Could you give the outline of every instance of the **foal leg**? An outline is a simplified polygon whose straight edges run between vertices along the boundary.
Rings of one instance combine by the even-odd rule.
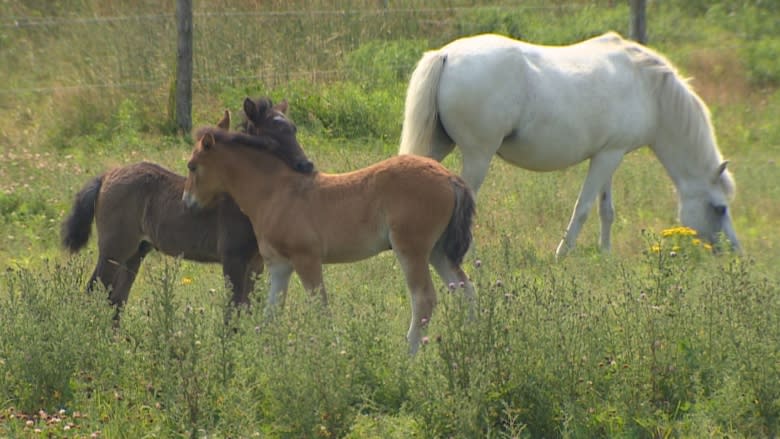
[[[410,325],[407,335],[407,340],[409,344],[409,352],[412,356],[417,352],[422,338],[422,328],[427,325],[431,318],[437,300],[428,265],[428,256],[406,252],[393,245],[394,251],[404,273],[411,300],[411,309],[412,313]]]
[[[307,255],[294,258],[292,262],[295,270],[301,281],[305,290],[309,292],[313,295],[320,294],[322,305],[327,307],[328,303],[326,290],[324,286],[322,271],[322,261],[317,257]]]
[[[144,241],[140,243],[138,250],[127,260],[125,264],[119,267],[113,287],[109,292],[109,302],[116,307],[114,317],[115,322],[119,321],[121,309],[127,301],[130,290],[137,276],[142,261],[152,248],[150,244]]]
[[[574,248],[577,237],[597,196],[606,186],[623,157],[623,151],[609,151],[595,155],[591,158],[588,173],[574,208],[574,210],[565,234],[556,251],[556,259],[561,260],[570,250]]]
[[[455,285],[455,288],[463,288],[464,294],[468,302],[469,310],[469,318],[475,319],[476,303],[476,298],[475,289],[471,281],[461,267],[456,265],[448,259],[442,250],[437,246],[432,253],[430,261],[437,273],[447,286]]]
[[[256,277],[261,275],[264,270],[264,262],[262,256],[255,254],[249,261],[246,267],[244,275],[244,290],[243,295],[246,299],[247,303],[249,303],[248,294],[254,291]]]
[[[293,266],[286,262],[275,262],[268,264],[268,268],[270,280],[270,285],[266,308],[266,315],[269,316],[280,304],[279,296],[282,295],[281,304],[282,306],[293,270]]]
[[[222,270],[226,283],[229,283],[232,294],[231,303],[234,305],[249,305],[249,293],[253,290],[254,284],[254,273],[257,272],[261,273],[263,268],[262,258],[257,254],[222,254]]]
[[[109,295],[110,302],[119,307],[126,303],[129,296],[129,292],[136,278],[142,261],[146,255],[153,249],[149,243],[144,241],[140,243],[137,251],[126,261],[124,265],[120,266],[116,275],[116,280],[112,290]]]
[[[615,213],[611,190],[611,176],[610,178],[602,190],[600,196],[599,211],[601,223],[600,246],[603,251],[608,252],[611,248],[611,227],[614,221]]]

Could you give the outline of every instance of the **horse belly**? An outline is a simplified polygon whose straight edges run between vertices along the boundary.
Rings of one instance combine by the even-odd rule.
[[[145,227],[146,234],[157,249],[165,254],[199,262],[220,262],[220,256],[218,252],[217,235],[216,231],[217,227],[216,214],[209,211],[193,212],[170,208],[165,215],[152,215],[157,218],[154,222],[147,217]]]
[[[496,153],[499,157],[512,164],[525,169],[540,172],[547,172],[566,168],[582,162],[592,155],[593,151],[578,148],[574,145],[562,145],[553,143],[539,144],[523,141],[519,139],[506,139]]]
[[[372,227],[367,229],[353,228],[344,229],[343,231],[324,238],[323,258],[325,263],[340,263],[357,261],[369,258],[383,251],[389,250],[391,247],[386,231]]]

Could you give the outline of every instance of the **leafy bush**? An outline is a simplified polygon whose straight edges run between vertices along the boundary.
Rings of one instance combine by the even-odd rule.
[[[100,375],[99,369],[106,365],[111,334],[110,314],[103,308],[104,301],[94,296],[85,295],[83,291],[84,264],[78,263],[70,265],[47,264],[41,273],[26,269],[8,270],[3,277],[6,292],[0,295],[0,318],[3,322],[3,336],[0,340],[0,375],[4,378],[0,384],[0,395],[18,409],[27,413],[34,413],[41,409],[51,412],[71,405],[84,377]]]
[[[368,41],[355,50],[345,56],[345,64],[348,71],[348,79],[353,82],[368,90],[377,90],[384,89],[397,90],[399,84],[406,85],[413,69],[424,51],[428,49],[426,40],[398,40],[394,41]]]

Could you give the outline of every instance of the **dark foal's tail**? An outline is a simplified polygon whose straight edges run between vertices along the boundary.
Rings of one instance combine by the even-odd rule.
[[[91,232],[94,217],[97,198],[101,188],[103,179],[103,175],[91,179],[77,194],[71,211],[63,222],[61,228],[61,238],[63,247],[73,253],[78,251],[85,246],[89,239]]]
[[[455,195],[455,206],[449,223],[444,233],[440,239],[442,245],[446,256],[455,266],[460,266],[466,253],[471,245],[472,237],[472,222],[475,212],[475,199],[472,191],[460,177],[452,177],[451,181]]]

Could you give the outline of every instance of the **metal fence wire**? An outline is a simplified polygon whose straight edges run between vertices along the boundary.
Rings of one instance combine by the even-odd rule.
[[[476,5],[472,2],[443,1],[281,2],[240,2],[244,9],[214,1],[198,3],[193,15],[194,90],[226,83],[234,85],[254,81],[273,86],[290,80],[304,80],[317,83],[349,78],[360,61],[349,63],[350,55],[363,46],[377,42],[406,41],[422,49],[439,46],[459,36],[495,30],[516,37],[530,37],[531,20],[548,20],[551,25],[584,9],[610,11],[615,9],[614,1],[540,1],[491,3]],[[73,1],[76,11],[63,6],[34,8],[36,1],[27,9],[5,11],[0,18],[0,41],[14,43],[0,46],[0,74],[4,79],[0,94],[60,93],[119,91],[123,93],[149,93],[167,96],[175,75],[176,33],[175,2],[160,6],[155,2],[141,2],[132,7],[120,2]],[[399,56],[394,68],[401,72],[411,72],[417,58]],[[627,7],[623,4],[619,26],[628,27]]]

